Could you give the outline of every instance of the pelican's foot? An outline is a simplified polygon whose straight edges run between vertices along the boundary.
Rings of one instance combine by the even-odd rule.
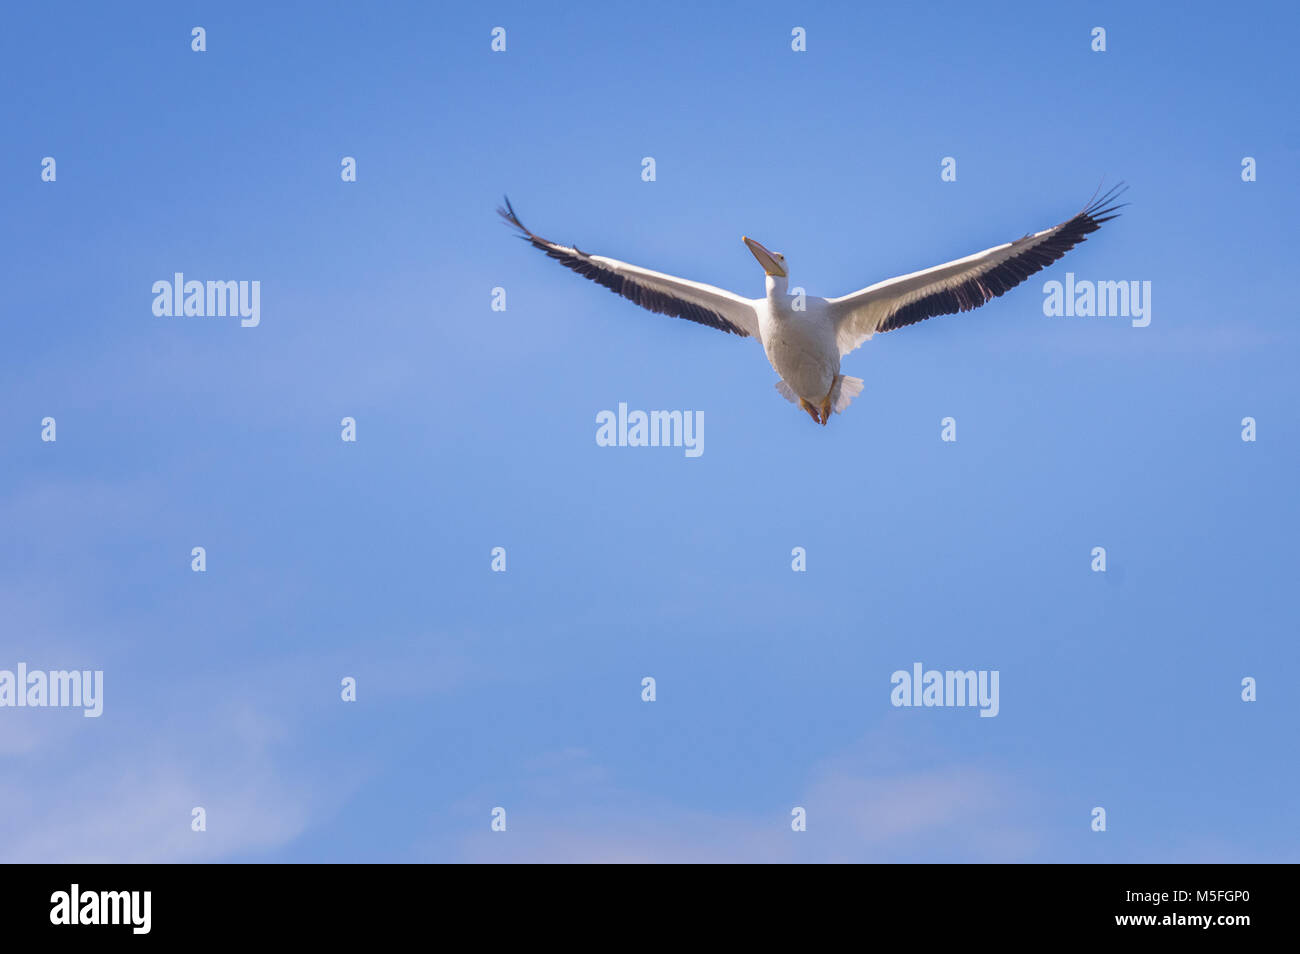
[[[828,424],[831,413],[832,397],[835,389],[833,384],[831,390],[823,401],[820,409],[821,419],[820,423],[824,426]]]
[[[817,408],[805,399],[800,398],[800,405],[811,417],[815,423],[824,423],[819,417]]]

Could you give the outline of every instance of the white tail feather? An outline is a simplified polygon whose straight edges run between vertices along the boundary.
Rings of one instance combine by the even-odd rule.
[[[841,413],[847,408],[854,398],[860,394],[865,386],[862,379],[856,377],[837,375],[833,391],[832,410],[837,413]]]
[[[862,379],[856,377],[837,375],[833,387],[832,410],[837,413],[841,413],[864,388],[864,383]],[[799,404],[801,399],[784,380],[778,380],[775,385],[780,394],[792,403]]]

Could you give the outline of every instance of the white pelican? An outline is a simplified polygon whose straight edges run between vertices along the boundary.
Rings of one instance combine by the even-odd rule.
[[[741,237],[766,273],[766,297],[751,300],[717,287],[679,278],[545,240],[524,227],[507,199],[498,213],[533,246],[570,269],[653,312],[680,317],[738,335],[758,338],[780,380],[776,386],[782,395],[801,406],[817,424],[827,425],[831,411],[842,412],[864,387],[861,379],[840,374],[840,359],[877,333],[889,331],[935,316],[971,310],[1000,295],[1058,259],[1119,213],[1115,200],[1123,190],[1120,184],[1059,225],[951,262],[883,281],[837,299],[805,296],[801,302],[789,294],[786,258],[747,237]]]

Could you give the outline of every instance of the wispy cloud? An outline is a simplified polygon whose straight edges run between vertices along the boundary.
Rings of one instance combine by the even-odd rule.
[[[521,801],[509,809],[506,833],[488,831],[484,813],[483,831],[463,838],[458,847],[464,860],[476,862],[630,862],[725,863],[902,861],[1019,861],[1033,858],[1039,838],[1019,817],[1023,797],[1007,775],[957,760],[932,769],[873,771],[861,748],[815,766],[799,794],[787,805],[773,805],[770,813],[706,811],[644,799],[617,785],[608,772],[584,749],[563,750],[522,767]],[[807,831],[792,831],[790,810],[796,805],[807,809]]]

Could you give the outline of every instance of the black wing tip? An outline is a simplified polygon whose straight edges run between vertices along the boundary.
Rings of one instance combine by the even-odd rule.
[[[498,206],[496,210],[498,214],[506,224],[520,231],[526,237],[532,237],[532,234],[522,223],[515,212],[507,196],[503,196],[504,206]]]
[[[1119,210],[1132,203],[1115,201],[1129,189],[1128,185],[1121,180],[1099,197],[1096,193],[1079,215],[1089,218],[1096,225],[1100,225],[1115,218],[1120,214]],[[1097,191],[1100,192],[1100,184]]]

